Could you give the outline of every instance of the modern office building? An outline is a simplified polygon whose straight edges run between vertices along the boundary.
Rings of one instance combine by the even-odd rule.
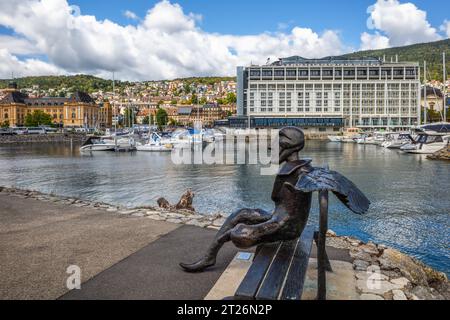
[[[287,58],[283,58],[273,64],[237,68],[237,117],[230,118],[230,127],[248,127],[249,119],[252,127],[279,127],[287,125],[295,125],[319,132],[337,131],[342,127],[359,127],[365,129],[386,129],[397,130],[417,124],[420,119],[420,72],[418,63],[400,62],[393,61],[387,62],[375,58],[347,59],[331,57],[320,59],[310,59],[295,56]]]

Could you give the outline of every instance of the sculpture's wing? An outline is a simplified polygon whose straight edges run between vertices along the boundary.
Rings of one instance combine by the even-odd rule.
[[[303,192],[310,192],[324,190],[332,191],[343,204],[347,206],[350,210],[358,214],[363,214],[369,209],[370,202],[367,198],[358,188],[355,184],[341,174],[337,172],[322,168],[313,168],[313,170],[300,176],[295,188]]]

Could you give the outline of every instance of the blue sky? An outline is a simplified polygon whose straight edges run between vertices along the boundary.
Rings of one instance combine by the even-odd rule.
[[[190,12],[202,15],[203,19],[199,25],[204,31],[238,35],[249,34],[258,34],[264,32],[275,32],[280,30],[280,24],[290,27],[297,25],[310,28],[319,32],[328,29],[339,30],[345,42],[357,48],[360,40],[360,33],[367,30],[366,23],[368,17],[367,8],[375,2],[374,0],[318,0],[314,1],[294,0],[279,0],[275,1],[257,0],[179,0],[174,2],[179,3],[186,13]],[[125,17],[123,13],[127,10],[134,12],[141,18],[145,16],[146,12],[160,1],[152,0],[136,0],[126,1],[120,0],[98,1],[86,0],[73,0],[68,2],[80,6],[82,14],[91,14],[100,19],[109,19],[121,24],[138,23]],[[439,27],[445,19],[449,19],[450,1],[444,0],[411,0],[417,7],[427,12],[428,21],[434,26]]]
[[[17,76],[84,73],[109,78],[113,71],[120,80],[144,80],[171,79],[180,77],[234,75],[237,66],[253,63],[264,64],[269,57],[272,61],[282,57],[296,55],[311,58],[345,54],[354,51],[387,48],[446,39],[450,37],[450,1],[438,0],[278,0],[274,1],[240,0],[132,0],[9,0],[0,2],[0,78],[9,77],[13,71]]]

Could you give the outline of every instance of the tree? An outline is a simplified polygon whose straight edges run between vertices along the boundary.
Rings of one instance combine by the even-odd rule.
[[[190,103],[193,104],[198,104],[198,98],[196,94],[192,94],[192,96],[190,100]]]
[[[201,99],[200,97],[199,103],[203,105],[207,103],[207,101],[206,97],[202,97]]]
[[[10,124],[9,120],[5,120],[0,126],[2,128],[9,128]]]
[[[25,126],[29,127],[33,127],[43,125],[53,125],[51,115],[44,112],[40,110],[36,110],[31,113],[27,114],[25,120]]]
[[[230,91],[227,95],[226,100],[228,104],[236,103],[237,100],[236,95],[235,93],[231,92]]]
[[[177,105],[177,100],[176,99],[172,99],[171,102],[172,105]]]
[[[164,126],[168,123],[168,115],[166,111],[167,110],[161,109],[163,108],[158,108],[156,115],[156,121],[159,128],[163,128],[161,127]]]
[[[154,122],[153,115],[147,116],[149,115],[145,116],[143,120],[143,124],[149,124]]]

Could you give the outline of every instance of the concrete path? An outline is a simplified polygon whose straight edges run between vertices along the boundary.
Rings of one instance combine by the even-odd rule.
[[[130,217],[86,207],[77,207],[0,194],[0,299],[55,299],[67,292],[66,281],[69,275],[66,271],[69,265],[78,265],[81,269],[82,282],[86,281],[164,235],[176,229],[179,225],[142,218]],[[187,259],[192,252],[186,252]]]
[[[238,250],[230,244],[225,245],[219,254],[216,266],[201,273],[186,273],[178,266],[178,262],[193,262],[201,256],[216,234],[216,230],[209,230],[191,226],[182,226],[157,240],[96,276],[81,286],[81,290],[72,290],[60,299],[124,299],[169,300],[177,299],[186,300],[201,300],[205,297],[227,267]]]

